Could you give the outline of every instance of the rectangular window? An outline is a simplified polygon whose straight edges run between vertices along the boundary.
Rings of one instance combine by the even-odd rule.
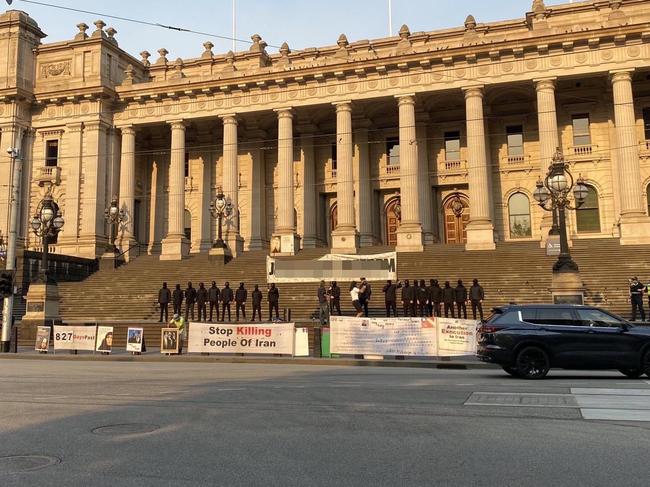
[[[643,119],[644,129],[645,139],[646,141],[650,141],[650,107],[648,107],[643,109]]]
[[[390,166],[399,166],[400,162],[399,155],[400,152],[399,139],[398,137],[390,137],[386,139],[386,144],[387,164]]]
[[[331,158],[332,162],[331,169],[336,171],[337,167],[337,144],[332,144],[331,147]]]
[[[45,165],[48,167],[53,167],[58,165],[59,149],[59,140],[47,140],[46,143]]]
[[[573,130],[573,142],[575,147],[586,146],[591,146],[590,127],[590,120],[588,114],[580,114],[572,116]]]
[[[452,131],[444,133],[445,147],[445,157],[446,161],[460,161],[460,131]]]
[[[524,156],[523,135],[523,126],[518,125],[516,126],[510,126],[506,128],[508,151],[509,156]]]
[[[184,175],[186,178],[190,176],[190,153],[188,152],[185,153],[184,171]]]

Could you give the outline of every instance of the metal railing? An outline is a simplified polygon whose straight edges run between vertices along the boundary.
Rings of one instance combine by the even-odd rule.
[[[394,165],[396,164],[392,165],[387,165],[385,168],[385,170],[386,174],[390,175],[394,175],[399,174],[400,170],[400,165]]]
[[[136,249],[135,257],[139,257],[142,253],[142,249],[147,246],[141,243],[137,243],[128,247],[127,249],[120,252],[115,255],[115,268],[125,264],[126,261],[123,256],[130,252],[131,250]]]
[[[575,146],[571,148],[574,156],[583,157],[587,156],[591,156],[593,152],[594,145],[590,144],[589,145]]]
[[[457,171],[461,170],[465,168],[466,162],[465,160],[446,160],[441,163],[441,169],[444,171]]]
[[[39,166],[38,169],[36,178],[38,182],[49,182],[56,185],[60,184],[60,180],[61,168],[58,166]]]
[[[505,157],[506,161],[509,165],[513,165],[522,164],[526,162],[527,157],[524,155],[509,155]]]

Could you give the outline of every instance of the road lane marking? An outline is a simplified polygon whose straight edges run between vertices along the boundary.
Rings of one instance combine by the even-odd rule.
[[[577,395],[605,395],[628,396],[650,396],[650,389],[622,389],[600,388],[571,388],[571,393]]]
[[[611,409],[599,409],[585,408],[580,410],[584,419],[589,420],[599,420],[622,421],[629,421],[650,422],[650,410]]]

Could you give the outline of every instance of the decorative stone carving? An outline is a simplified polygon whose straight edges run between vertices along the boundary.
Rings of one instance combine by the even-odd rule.
[[[104,27],[106,27],[106,24],[102,19],[95,21],[94,24],[96,26],[96,30],[92,33],[92,37],[94,38],[98,37],[102,38],[106,38],[106,34],[104,31]]]
[[[79,41],[84,40],[88,38],[88,36],[86,33],[89,27],[88,25],[82,22],[82,23],[77,24],[77,28],[79,29],[79,33],[76,34],[74,38],[75,41]]]
[[[465,30],[468,31],[475,31],[477,26],[477,24],[475,18],[471,14],[467,16],[467,17],[464,24],[465,26]]]
[[[236,71],[235,62],[235,57],[234,53],[231,50],[226,53],[225,59],[226,57],[226,65],[223,70],[223,72],[232,72]]]
[[[282,66],[286,66],[291,64],[291,61],[289,57],[290,52],[291,52],[287,42],[283,42],[279,50],[281,57],[278,64]]]
[[[140,53],[141,59],[142,64],[146,67],[149,67],[151,64],[149,60],[148,60],[151,55],[148,51],[145,50]]]
[[[167,65],[168,63],[167,54],[170,54],[169,53],[168,49],[162,48],[157,51],[160,57],[159,58],[155,63],[157,65]]]
[[[211,59],[213,58],[213,54],[212,49],[214,45],[211,41],[207,41],[203,43],[204,51],[201,56],[201,58],[206,59]]]
[[[337,40],[337,44],[339,47],[336,53],[335,52],[335,57],[343,58],[347,58],[349,54],[348,47],[349,49],[349,43],[347,38],[345,34],[341,34]]]
[[[398,43],[394,52],[395,55],[404,54],[412,52],[412,45],[410,39],[411,33],[409,27],[405,24],[403,24],[400,29],[398,33],[400,39]]]
[[[254,35],[250,37],[253,42],[250,48],[249,47],[249,52],[261,53],[263,50],[263,48],[261,44],[262,40],[261,36],[258,34],[254,34]]]
[[[122,84],[126,85],[130,85],[133,84],[134,80],[134,73],[135,71],[133,65],[129,64],[126,68],[124,72],[125,73],[125,77]]]
[[[40,74],[41,78],[50,78],[62,76],[70,76],[71,72],[71,60],[65,60],[61,61],[43,64],[40,68]]]
[[[108,41],[112,42],[113,44],[117,45],[118,43],[114,36],[117,34],[117,30],[112,27],[108,27],[110,28],[106,29],[106,33],[108,36]]]
[[[265,49],[267,47],[267,43],[263,40],[259,34],[255,34],[250,38],[253,42],[248,52],[257,53],[259,57],[259,67],[264,67],[270,65],[270,60],[268,55]]]
[[[546,7],[543,0],[534,0],[532,7],[532,25],[533,29],[538,30],[542,30],[548,28],[548,25],[546,19],[550,13]]]
[[[609,5],[611,9],[608,19],[608,21],[612,23],[619,24],[624,23],[627,19],[626,15],[620,8],[622,4],[622,0],[610,0]]]
[[[171,79],[180,79],[185,77],[184,73],[183,72],[183,61],[181,58],[177,58],[175,62],[174,63],[174,71],[170,78]]]

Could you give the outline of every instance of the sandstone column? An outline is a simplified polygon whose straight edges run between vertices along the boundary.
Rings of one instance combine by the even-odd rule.
[[[418,145],[416,135],[415,108],[415,95],[396,96],[398,100],[399,120],[400,173],[400,188],[401,222],[397,232],[397,251],[422,251],[423,247],[422,224],[421,226],[418,190],[419,186],[418,177]]]
[[[247,196],[249,202],[248,206],[250,213],[249,217],[250,223],[250,235],[247,248],[251,250],[265,249],[268,245],[268,241],[266,227],[267,216],[266,211],[266,200],[267,188],[265,187],[266,175],[266,165],[264,149],[263,148],[266,137],[266,132],[258,128],[256,124],[251,123],[246,133],[251,161],[250,188]]]
[[[23,162],[21,198],[20,207],[20,217],[18,229],[18,244],[23,247],[27,246],[30,230],[30,208],[33,172],[34,168],[33,159],[33,150],[35,141],[36,133],[33,127],[25,130],[23,138]],[[76,235],[77,222],[74,222],[73,227]]]
[[[357,120],[355,132],[355,142],[358,159],[359,170],[358,191],[358,221],[357,227],[359,234],[359,242],[360,246],[372,246],[375,242],[372,226],[372,212],[373,208],[372,199],[372,187],[370,171],[369,136],[369,122],[367,119]]]
[[[82,218],[80,236],[78,242],[81,252],[86,256],[93,258],[103,254],[106,248],[106,229],[104,211],[107,206],[105,197],[108,154],[106,145],[108,125],[101,121],[84,122],[84,129],[83,133],[84,147],[82,152],[84,164],[82,199],[80,203]]]
[[[168,193],[168,232],[166,238],[162,242],[161,260],[180,260],[189,253],[189,241],[185,238],[184,229],[185,189],[185,134],[186,128],[183,120],[169,122],[171,129],[171,144]],[[124,160],[121,167],[124,172]]]
[[[616,71],[611,73],[615,111],[615,119],[618,151],[619,179],[621,206],[620,228],[621,244],[626,245],[647,243],[650,236],[650,218],[645,214],[643,200],[643,192],[640,168],[638,142],[636,131],[636,121],[632,85],[632,70]]]
[[[358,237],[355,224],[354,195],[353,151],[352,140],[352,107],[350,102],[336,103],[337,137],[337,199],[338,227],[332,231],[332,251],[355,253],[358,246]]]
[[[424,243],[429,244],[433,244],[433,225],[432,202],[432,189],[429,169],[427,131],[428,115],[424,113],[419,113],[417,119],[416,133],[418,144],[418,181],[420,182],[419,195],[419,204]]]
[[[228,219],[224,219],[223,230],[223,238],[233,256],[239,255],[243,250],[243,240],[240,234],[239,195],[239,172],[238,149],[238,121],[235,114],[222,115],[223,127],[223,161],[222,176],[223,182],[222,187],[225,197],[230,200],[233,210],[232,216]]]
[[[66,184],[65,203],[65,223],[63,230],[59,236],[58,242],[63,249],[69,245],[76,249],[77,242],[79,235],[80,209],[82,207],[81,192],[83,133],[83,123],[79,122],[66,125],[65,136],[68,147],[69,157],[67,167],[68,172]]]
[[[279,254],[294,255],[299,249],[299,240],[295,232],[294,209],[294,179],[293,156],[293,111],[289,108],[276,110],[278,118],[278,171],[279,175],[278,188],[278,208],[277,223],[272,250],[279,250]]]
[[[303,234],[302,238],[303,248],[312,248],[316,247],[318,243],[317,232],[317,216],[316,209],[318,192],[316,188],[316,179],[314,147],[314,137],[313,133],[303,133],[301,137],[301,147],[303,166]]]
[[[495,249],[493,226],[491,219],[490,204],[490,170],[488,163],[485,134],[485,125],[483,109],[483,86],[464,89],[466,104],[467,139],[468,149],[468,178],[470,198],[470,221],[467,227],[467,242],[466,249],[471,250],[488,250]]]
[[[133,126],[126,126],[121,128],[122,136],[121,152],[120,175],[119,208],[125,212],[127,219],[125,223],[118,226],[116,237],[116,243],[124,252],[135,243],[134,219],[135,195],[135,151],[136,133]]]

